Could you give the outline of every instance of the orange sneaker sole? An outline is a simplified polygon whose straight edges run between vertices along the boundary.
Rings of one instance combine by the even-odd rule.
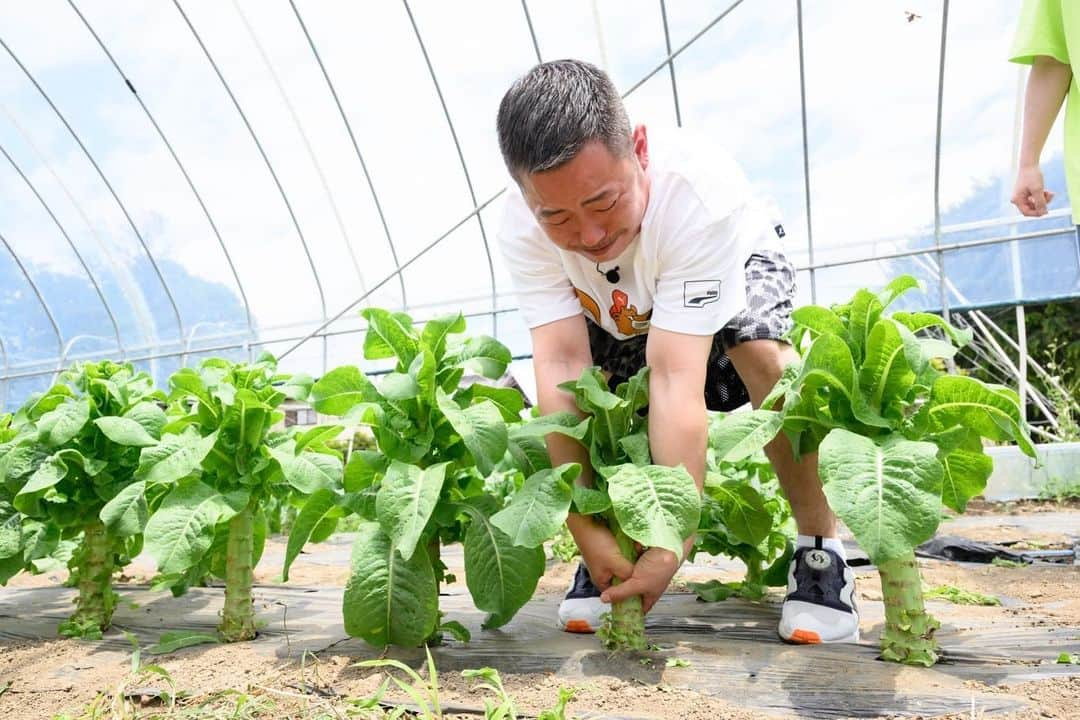
[[[788,642],[796,644],[820,644],[821,640],[818,633],[808,630],[796,629],[787,641]]]
[[[566,632],[586,634],[591,634],[595,632],[586,620],[570,620],[565,623],[564,629]]]

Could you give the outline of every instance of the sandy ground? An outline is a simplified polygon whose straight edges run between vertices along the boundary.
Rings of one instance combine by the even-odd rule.
[[[354,666],[354,658],[330,650],[286,663],[244,645],[199,647],[159,657],[143,656],[143,661],[160,663],[169,673],[171,684],[153,673],[132,677],[129,653],[95,650],[95,644],[57,638],[34,641],[0,641],[0,718],[49,718],[64,711],[77,718],[99,698],[99,717],[345,718],[359,711],[348,700],[369,697],[383,678],[381,671]],[[925,585],[948,584],[1002,598],[1001,607],[937,606],[938,619],[955,624],[990,618],[1008,618],[1018,624],[1040,623],[1050,627],[1080,627],[1080,567],[1025,566],[1020,568],[965,565],[931,560],[921,562]],[[588,710],[613,717],[652,717],[724,720],[777,717],[688,690],[603,676],[573,685],[552,675],[522,674],[502,678],[520,713],[533,717],[556,702],[560,687],[576,687],[566,717]],[[1080,677],[991,686],[970,682],[971,689],[1025,698],[1031,708],[997,717],[1024,720],[1039,718],[1080,718]],[[1018,531],[1007,518],[1063,508],[1051,503],[1022,503],[1003,508],[977,504],[971,515],[998,514],[1001,523],[957,533],[985,541],[1012,542],[1034,547],[1057,546],[1071,542],[1066,533]],[[481,708],[490,694],[478,690],[458,673],[445,672],[440,675],[441,701],[449,717],[477,717],[451,711],[457,708]],[[306,562],[303,555],[294,567],[289,583],[307,586],[341,586],[348,579],[345,567]],[[573,575],[575,565],[555,563],[540,583],[539,594],[562,594]],[[19,576],[10,585],[17,587],[37,587],[64,582],[63,572],[39,576]],[[864,601],[881,600],[876,574],[862,574],[857,592]],[[184,695],[171,713],[158,695],[171,686]],[[280,569],[271,562],[260,565],[257,582],[274,582]],[[135,564],[124,578],[132,582],[145,582],[153,570]],[[739,579],[737,569],[712,571],[711,578]],[[271,541],[267,551],[270,559],[283,550],[281,541]],[[407,702],[402,692],[391,692],[385,697]],[[947,716],[951,720],[981,716],[964,713]],[[321,548],[313,546],[306,555],[318,558]],[[200,715],[187,714],[202,706]]]

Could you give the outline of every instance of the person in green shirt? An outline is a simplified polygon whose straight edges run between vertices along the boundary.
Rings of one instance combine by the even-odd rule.
[[[1035,217],[1044,216],[1055,193],[1046,189],[1040,167],[1040,156],[1050,130],[1067,95],[1065,123],[1065,164],[1067,188],[1071,199],[1080,198],[1080,90],[1075,79],[1074,69],[1080,61],[1080,0],[1025,0],[1010,55],[1011,62],[1031,65],[1026,92],[1019,168],[1011,201],[1024,216]]]

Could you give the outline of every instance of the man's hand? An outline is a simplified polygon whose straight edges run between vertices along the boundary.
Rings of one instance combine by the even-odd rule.
[[[632,575],[627,580],[604,591],[600,600],[605,603],[620,602],[636,595],[642,595],[643,612],[648,613],[667,588],[680,563],[676,555],[668,550],[653,547],[645,551],[633,567]]]
[[[1054,197],[1054,193],[1045,189],[1042,172],[1037,165],[1023,167],[1019,170],[1011,201],[1025,217],[1040,217],[1047,214],[1047,206]]]
[[[607,590],[611,585],[614,577],[624,581],[631,577],[635,569],[634,564],[623,556],[610,529],[586,517],[579,517],[579,521],[572,524],[571,530],[593,582],[600,590]]]

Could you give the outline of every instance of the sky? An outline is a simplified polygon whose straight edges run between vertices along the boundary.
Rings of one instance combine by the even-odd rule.
[[[146,273],[146,245],[168,280],[187,335],[200,338],[243,330],[243,319],[221,326],[199,322],[196,301],[183,287],[187,275],[240,290],[221,245],[226,245],[263,338],[299,336],[345,308],[395,270],[391,242],[400,263],[410,259],[507,184],[494,132],[495,110],[506,87],[538,60],[521,3],[499,0],[346,3],[304,0],[226,0],[170,0],[41,0],[0,4],[0,36],[56,105],[98,164],[131,221],[59,118],[9,54],[0,51],[0,143],[48,204],[95,275],[106,279],[109,303],[134,308],[140,335],[149,346],[176,340],[180,328],[163,306],[165,292]],[[861,257],[901,246],[933,225],[934,154],[942,14],[937,0],[814,0],[803,5],[812,230],[816,260]],[[741,163],[759,192],[773,197],[786,219],[788,250],[798,265],[809,259],[795,0],[744,0],[674,61],[682,124],[705,129]],[[1013,0],[953,0],[950,9],[943,102],[940,204],[944,212],[1011,171],[1022,69],[1006,63],[1018,6]],[[667,55],[659,3],[654,0],[528,2],[542,60],[574,56],[602,65],[624,91],[658,66]],[[406,299],[418,316],[451,309],[490,310],[493,290],[499,307],[513,308],[512,290],[496,246],[497,200],[405,270]],[[86,276],[71,247],[18,173],[0,156],[0,231],[31,272]],[[675,124],[671,77],[665,67],[626,99],[632,123]],[[678,48],[733,4],[730,0],[669,0],[666,5],[672,48]],[[207,208],[204,212],[165,145],[79,15],[76,7],[128,77],[178,156]],[[296,14],[307,27],[336,90],[375,189],[375,196]],[[355,335],[328,340],[329,365],[358,360]],[[322,363],[322,345],[310,342],[289,357],[289,369],[309,369]],[[503,314],[496,330],[518,351],[526,350],[520,319]],[[369,303],[400,308],[403,299],[396,278],[372,293]],[[235,97],[232,101],[187,22],[195,29]],[[1061,153],[1060,126],[1052,133],[1044,158]],[[360,328],[356,312],[348,312],[334,329]],[[110,334],[104,311],[99,326],[82,329],[86,334]],[[494,332],[490,319],[476,319],[473,331]]]

